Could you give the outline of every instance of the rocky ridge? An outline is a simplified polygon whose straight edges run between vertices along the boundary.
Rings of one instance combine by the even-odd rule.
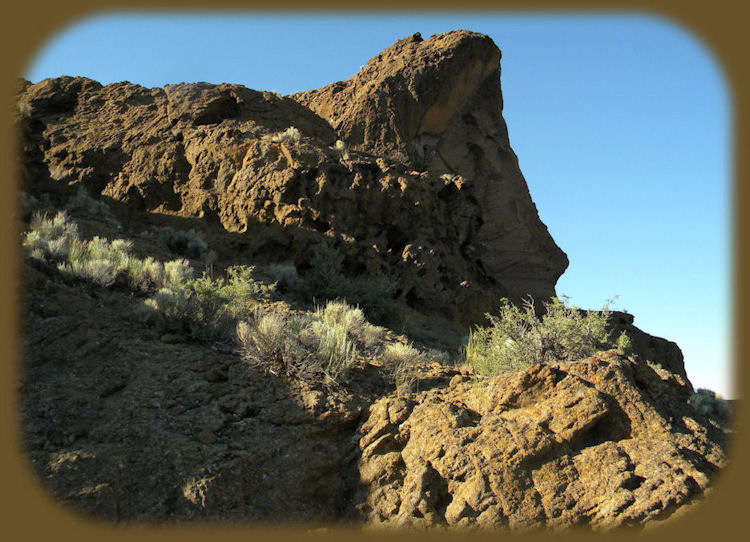
[[[332,387],[265,374],[242,361],[235,352],[163,333],[133,315],[140,300],[127,293],[73,280],[27,259],[24,263],[22,414],[24,435],[32,467],[60,502],[101,519],[133,521],[223,520],[344,523],[422,527],[545,527],[645,525],[705,496],[724,458],[725,431],[688,402],[692,391],[677,345],[637,330],[630,314],[614,313],[613,329],[632,338],[634,356],[612,351],[571,363],[534,366],[518,373],[486,379],[461,366],[424,362],[414,390],[398,394],[377,359],[362,359],[340,386]],[[183,84],[150,90],[127,82],[104,86],[88,79],[68,77],[21,85],[17,116],[22,138],[22,189],[58,208],[79,185],[108,203],[122,227],[118,229],[94,217],[78,217],[83,234],[130,239],[136,252],[168,260],[168,248],[139,234],[153,223],[200,229],[218,254],[217,264],[290,262],[303,274],[322,244],[339,251],[351,276],[384,272],[399,285],[398,297],[426,322],[438,322],[432,335],[454,340],[503,296],[549,296],[568,262],[539,219],[510,146],[501,111],[499,51],[488,37],[461,30],[424,40],[416,33],[380,53],[349,80],[286,98],[233,85]],[[292,310],[284,299],[277,301],[280,311]],[[300,137],[282,135],[292,125]]]
[[[57,191],[70,184],[82,184],[89,191],[127,204],[131,209],[201,219],[206,229],[240,235],[216,239],[255,260],[285,260],[304,272],[316,247],[325,242],[344,254],[350,273],[385,272],[398,286],[398,298],[416,310],[464,327],[480,321],[501,296],[546,298],[554,295],[554,284],[568,261],[540,221],[509,143],[501,108],[499,49],[485,36],[462,31],[422,40],[416,35],[397,42],[347,81],[288,98],[235,85],[181,84],[151,90],[125,82],[104,86],[88,79],[66,77],[24,86],[18,98],[23,135],[23,189],[32,192],[43,186]],[[272,141],[269,137],[294,125],[302,135],[298,140]],[[333,148],[338,138],[346,144],[343,152]]]

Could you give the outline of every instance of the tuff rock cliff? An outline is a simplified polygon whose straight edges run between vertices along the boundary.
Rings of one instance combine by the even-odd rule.
[[[452,32],[424,41],[417,34],[393,44],[347,81],[285,98],[235,85],[180,84],[152,90],[125,82],[104,86],[84,78],[63,77],[25,86],[18,100],[24,132],[23,167],[25,189],[32,192],[40,186],[83,184],[89,192],[112,198],[138,210],[204,219],[205,227],[243,235],[219,240],[250,258],[291,262],[303,273],[318,245],[325,242],[345,255],[345,266],[353,273],[382,271],[399,285],[397,295],[416,310],[467,327],[495,307],[499,297],[545,299],[555,294],[554,284],[568,263],[540,220],[508,140],[507,130],[501,115],[500,51],[488,37],[468,32]],[[268,137],[294,126],[302,133],[299,141],[272,142]],[[346,151],[335,150],[336,140],[343,140]]]
[[[378,356],[360,359],[337,386],[290,378],[251,366],[226,345],[201,343],[174,331],[167,333],[137,316],[143,296],[69,277],[44,260],[25,257],[23,265],[21,427],[32,468],[58,501],[100,519],[134,521],[218,520],[345,523],[426,527],[544,527],[644,525],[703,499],[723,464],[727,429],[688,402],[693,392],[677,345],[634,328],[631,314],[614,313],[611,328],[631,337],[633,356],[610,350],[576,362],[533,366],[520,372],[490,378],[424,356],[412,389],[396,391]],[[17,105],[22,190],[47,210],[61,208],[79,186],[109,205],[116,221],[85,213],[75,217],[83,235],[129,239],[135,254],[169,260],[173,249],[143,232],[153,224],[200,230],[217,254],[217,268],[239,263],[288,263],[304,276],[323,244],[341,253],[350,277],[381,271],[399,285],[395,293],[424,333],[410,336],[450,346],[501,297],[550,296],[568,261],[540,221],[510,146],[501,113],[500,52],[487,36],[459,30],[424,40],[417,34],[394,43],[346,81],[285,98],[235,85],[180,84],[152,90],[125,82],[104,86],[89,79],[68,77],[21,85]],[[282,297],[271,305],[285,315],[310,310]],[[280,136],[293,125],[301,135]],[[407,342],[389,330],[386,340]]]

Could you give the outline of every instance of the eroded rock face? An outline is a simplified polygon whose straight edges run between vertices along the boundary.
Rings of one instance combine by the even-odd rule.
[[[649,364],[634,361],[611,351],[579,362],[534,367],[522,372],[478,381],[456,374],[447,385],[407,397],[388,396],[374,403],[360,429],[360,475],[365,487],[359,509],[369,522],[424,527],[442,525],[522,528],[588,526],[603,528],[640,523],[670,514],[678,506],[703,493],[716,471],[726,462],[722,449],[723,435],[686,404],[690,391],[680,377]]]
[[[229,234],[219,243],[240,249],[247,258],[293,262],[302,271],[319,244],[328,243],[344,254],[346,269],[353,274],[383,271],[399,284],[397,294],[415,310],[464,326],[479,322],[503,295],[517,298],[529,293],[540,299],[554,295],[554,284],[568,262],[540,221],[510,146],[501,112],[499,51],[488,37],[462,31],[436,36],[425,42],[413,35],[383,52],[350,80],[289,98],[232,85],[182,84],[150,90],[127,82],[103,86],[89,79],[64,77],[21,86],[18,101],[18,117],[22,135],[22,166],[25,191],[63,191],[70,185],[83,184],[91,194],[107,196],[128,204],[135,222],[139,210],[202,219],[205,228]],[[270,140],[292,125],[301,131],[300,139]],[[337,138],[346,141],[348,150],[333,148]]]
[[[370,60],[361,71],[347,80],[292,96],[329,121],[342,139],[355,148],[378,154],[395,156],[415,168],[442,174],[458,174],[470,182],[481,209],[482,224],[470,241],[471,257],[481,262],[484,269],[516,299],[530,294],[539,299],[553,296],[555,283],[568,265],[567,257],[556,245],[539,217],[509,142],[507,128],[501,113],[503,104],[500,83],[500,51],[488,36],[466,31],[457,31],[433,36],[425,42],[418,33],[399,41]]]

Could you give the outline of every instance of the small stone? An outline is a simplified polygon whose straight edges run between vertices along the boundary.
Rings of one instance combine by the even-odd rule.
[[[465,381],[465,377],[461,375],[454,375],[456,376],[452,377],[449,383],[449,387],[451,388],[455,387]]]
[[[221,382],[226,382],[228,379],[227,371],[222,367],[217,365],[210,368],[204,373],[204,377],[206,381],[214,383]]]
[[[216,435],[212,432],[207,429],[203,429],[195,435],[195,438],[204,444],[209,445],[215,443],[218,439]]]

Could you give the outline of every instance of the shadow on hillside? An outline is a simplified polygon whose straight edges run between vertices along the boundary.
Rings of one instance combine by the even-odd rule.
[[[165,341],[152,331],[127,319],[127,308],[133,303],[126,296],[85,284],[71,286],[46,282],[32,269],[27,271],[26,302],[42,295],[49,307],[43,316],[35,305],[25,307],[23,346],[23,387],[20,399],[22,431],[32,469],[55,498],[64,505],[96,519],[119,522],[166,522],[187,520],[326,523],[343,519],[354,510],[353,496],[359,493],[358,449],[354,434],[358,420],[356,407],[348,416],[321,416],[327,398],[325,390],[301,390],[292,383],[252,368],[233,354],[218,352],[200,344]]]

